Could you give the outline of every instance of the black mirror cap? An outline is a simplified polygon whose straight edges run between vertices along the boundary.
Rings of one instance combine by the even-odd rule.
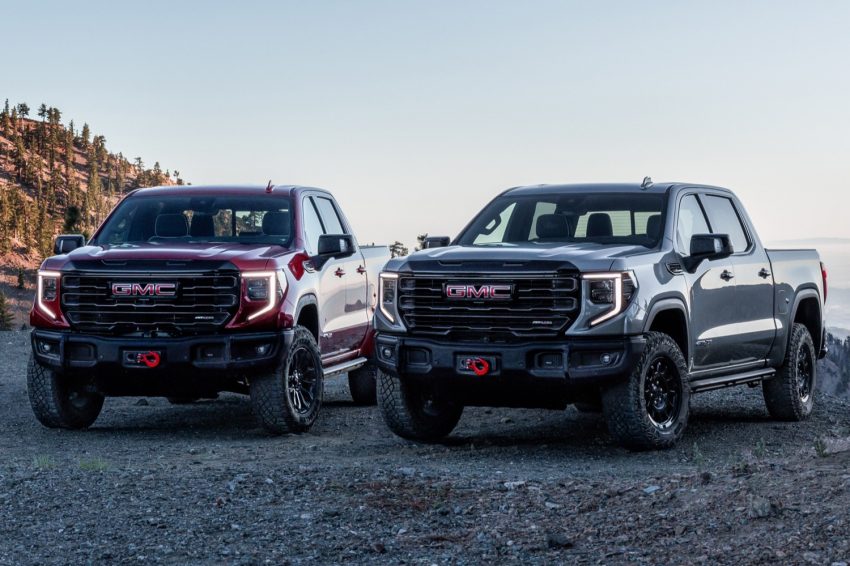
[[[687,266],[689,271],[693,271],[703,260],[710,260],[722,259],[732,255],[734,251],[728,234],[696,234],[692,236],[690,243],[690,255],[687,259]]]
[[[61,255],[66,254],[80,247],[84,247],[86,243],[84,235],[74,234],[63,234],[58,236],[57,236],[54,242],[54,255]]]
[[[346,257],[354,254],[354,243],[353,236],[346,234],[327,234],[319,236],[318,247],[318,255],[321,257]]]
[[[423,243],[423,249],[430,249],[435,248],[446,247],[450,245],[450,237],[446,236],[431,236],[426,238]]]

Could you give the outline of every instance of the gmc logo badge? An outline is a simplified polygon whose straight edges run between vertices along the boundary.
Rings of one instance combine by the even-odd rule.
[[[513,286],[509,284],[484,284],[480,285],[462,284],[444,284],[444,293],[447,298],[456,299],[487,300],[510,300],[512,297]]]
[[[177,291],[177,286],[173,283],[148,283],[144,284],[136,283],[113,283],[111,287],[113,296],[175,296]]]

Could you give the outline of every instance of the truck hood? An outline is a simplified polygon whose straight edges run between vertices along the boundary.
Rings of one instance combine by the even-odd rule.
[[[210,263],[230,263],[241,269],[263,269],[271,258],[288,254],[289,250],[280,246],[263,244],[203,243],[176,243],[172,244],[152,243],[114,246],[84,246],[65,255],[52,257],[45,261],[43,268],[56,270],[88,267],[97,264],[104,267],[111,265],[118,267],[129,262],[163,262],[170,265],[187,262]]]
[[[527,269],[576,269],[580,271],[602,271],[612,269],[617,260],[640,255],[657,253],[657,250],[635,245],[606,245],[590,242],[548,246],[534,245],[508,246],[452,246],[421,251],[387,265],[388,269],[403,271],[427,271],[442,270],[452,267],[460,267],[474,269],[493,269],[497,270],[514,268]]]

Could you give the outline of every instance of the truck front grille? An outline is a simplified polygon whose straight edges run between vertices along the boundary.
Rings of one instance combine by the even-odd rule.
[[[175,272],[171,273],[73,273],[63,275],[60,288],[62,310],[71,325],[82,332],[117,334],[157,330],[184,334],[214,331],[227,323],[239,308],[240,282],[238,272],[202,273]],[[157,293],[157,285],[162,293]]]
[[[581,306],[581,286],[578,274],[559,274],[542,275],[489,275],[475,274],[465,275],[400,277],[399,282],[398,307],[403,321],[411,334],[451,336],[461,338],[509,339],[513,337],[554,337],[562,334],[578,316]],[[499,287],[499,298],[477,298],[483,291],[482,286],[495,285]],[[472,297],[450,298],[453,290],[471,290]],[[504,298],[506,285],[510,286],[509,298]]]

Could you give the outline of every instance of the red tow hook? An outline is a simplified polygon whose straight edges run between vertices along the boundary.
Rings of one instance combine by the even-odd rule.
[[[145,365],[149,368],[156,368],[160,364],[161,358],[159,353],[152,351],[143,354],[139,354],[137,358],[139,362],[143,363]]]
[[[483,376],[489,373],[490,368],[490,364],[485,359],[481,358],[477,358],[468,360],[468,366],[471,371],[477,376]]]

